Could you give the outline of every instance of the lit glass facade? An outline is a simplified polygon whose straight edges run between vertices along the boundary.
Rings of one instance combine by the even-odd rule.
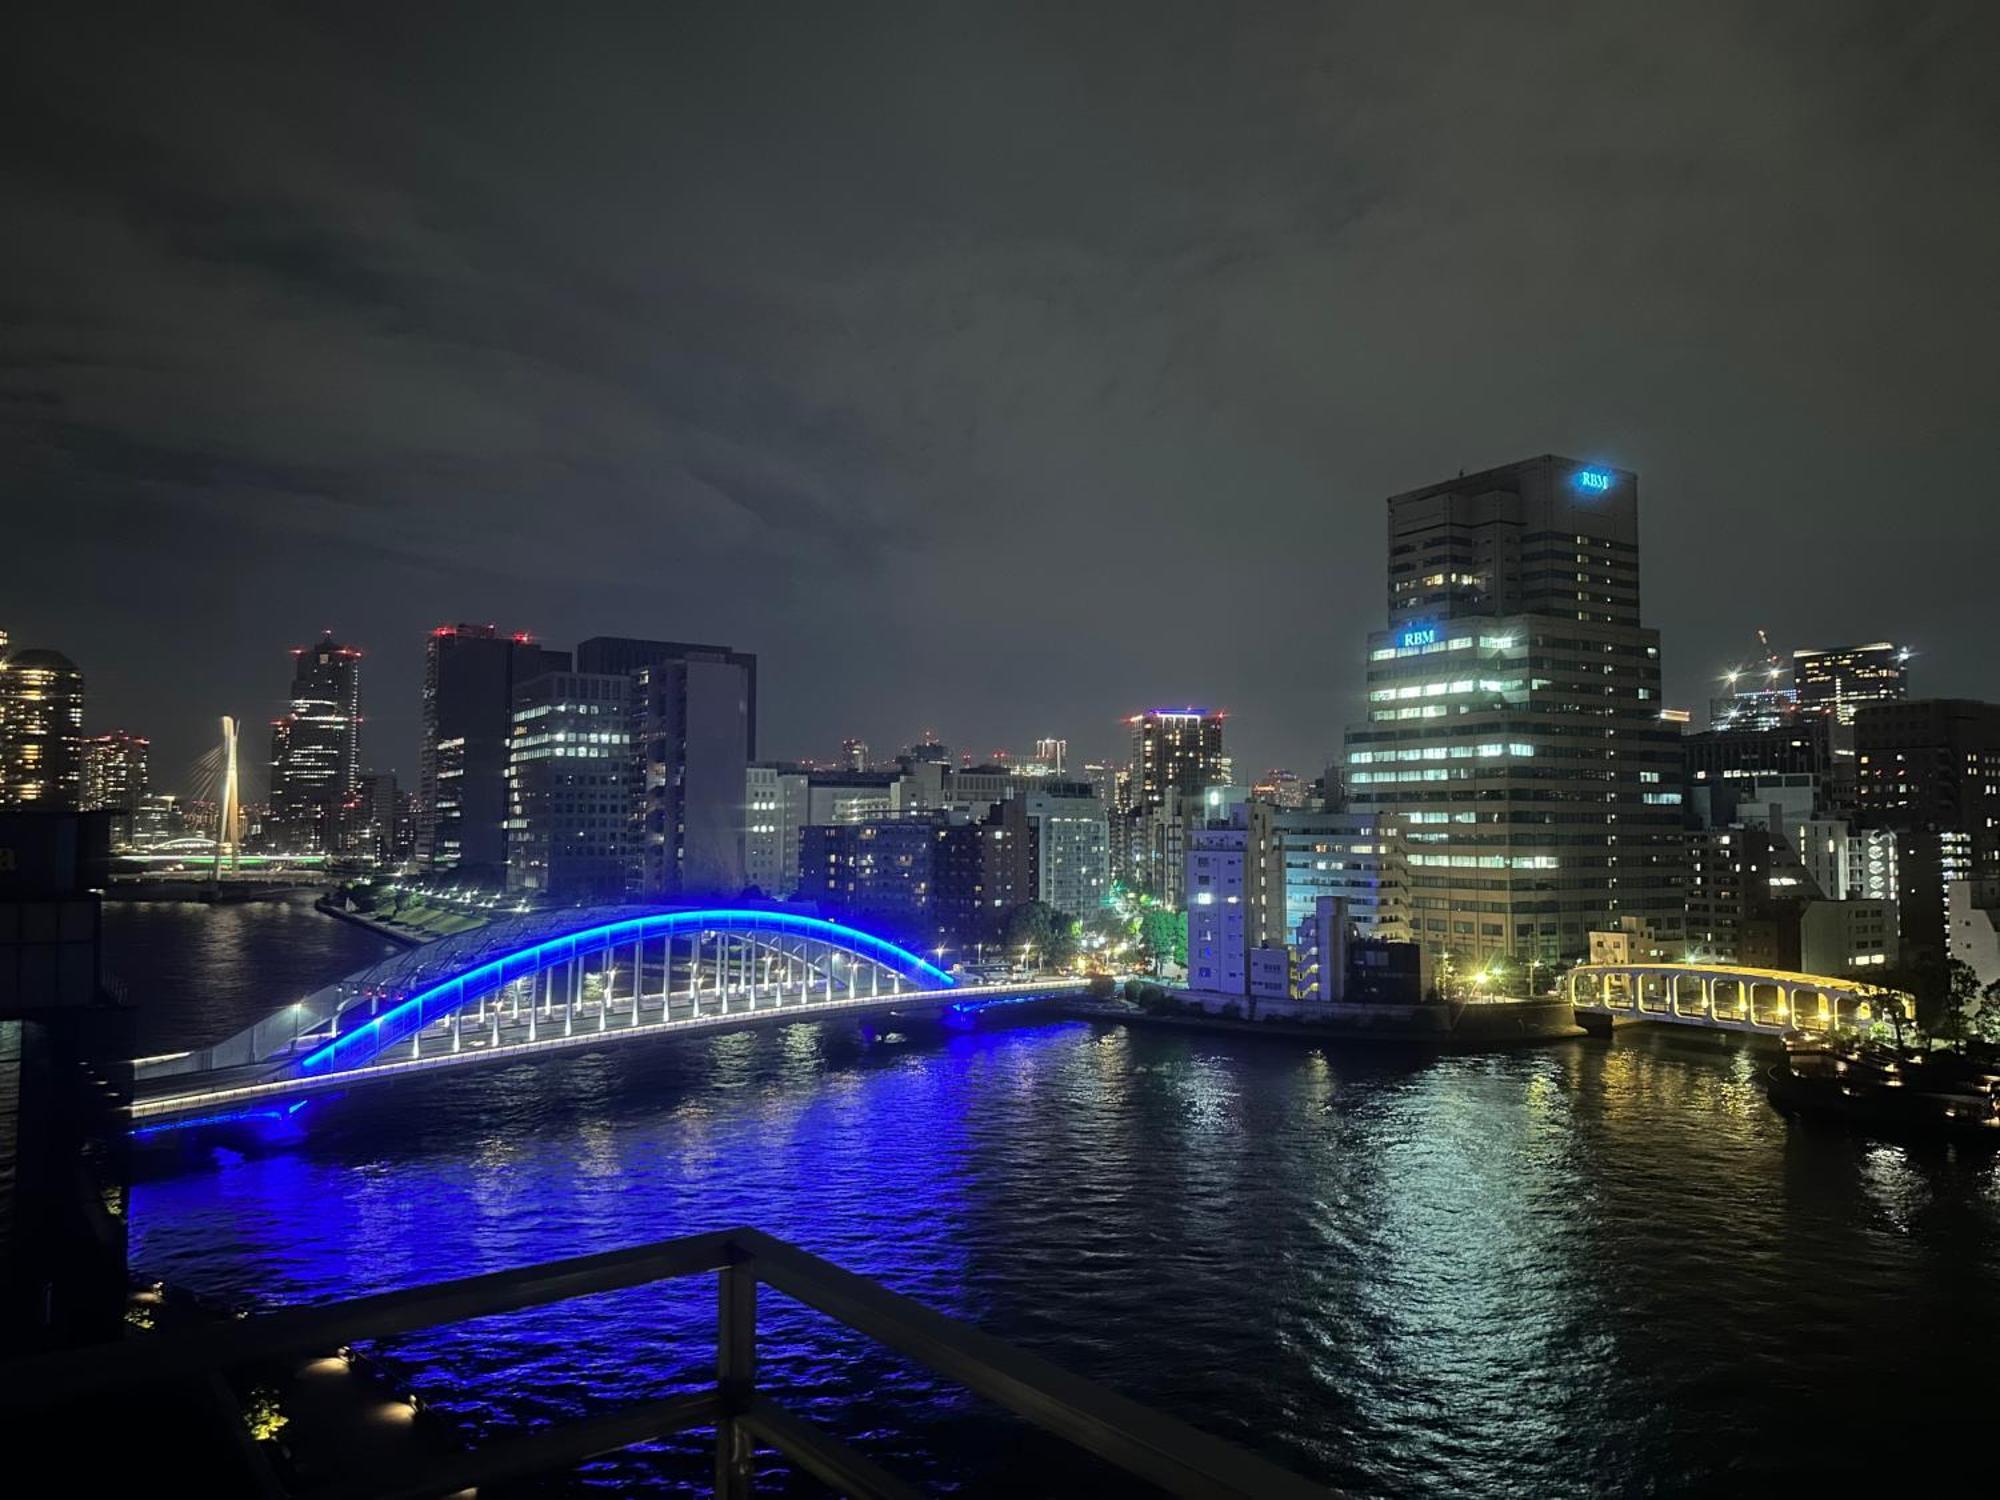
[[[1636,475],[1548,456],[1393,497],[1390,505],[1390,627],[1369,637],[1368,718],[1347,733],[1344,774],[1351,810],[1393,820],[1402,831],[1412,938],[1472,964],[1498,956],[1551,960],[1586,953],[1589,932],[1630,914],[1669,938],[1682,926],[1681,759],[1676,728],[1661,721],[1659,635],[1640,624]]]

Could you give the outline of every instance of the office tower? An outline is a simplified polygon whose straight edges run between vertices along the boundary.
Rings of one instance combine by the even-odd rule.
[[[65,656],[52,650],[24,649],[0,657],[0,799],[7,807],[43,811],[75,811],[82,796],[84,680],[81,671]]]
[[[866,743],[857,738],[846,738],[841,741],[839,763],[842,769],[858,772],[866,771],[869,767],[869,748]]]
[[[599,637],[578,644],[577,671],[631,677],[633,839],[636,893],[651,899],[735,897],[749,884],[746,871],[746,772],[756,753],[756,656],[721,645]]]
[[[1679,930],[1681,915],[1681,755],[1675,729],[1661,723],[1659,635],[1641,624],[1637,475],[1547,455],[1396,495],[1388,501],[1388,628],[1369,636],[1368,720],[1347,732],[1345,782],[1352,812],[1395,817],[1404,834],[1413,937],[1433,953],[1449,952],[1466,967],[1499,956],[1551,960],[1586,953],[1589,931],[1633,914],[1666,936]]]
[[[1041,782],[1021,800],[1035,832],[1036,868],[1035,898],[1079,920],[1095,914],[1110,896],[1109,810],[1088,784],[1049,779]]]
[[[294,852],[342,853],[342,823],[356,792],[359,773],[359,650],[336,642],[329,631],[317,645],[293,649],[294,668],[288,712],[273,724],[270,786],[272,817],[279,845]]]
[[[1036,741],[1034,763],[1040,767],[1040,774],[1058,777],[1065,775],[1067,764],[1067,740],[1059,738],[1043,738]]]
[[[632,875],[633,773],[631,702],[635,676],[556,670],[515,685],[509,758],[507,835],[509,891],[575,902],[615,902],[625,894]]]
[[[934,731],[926,728],[922,739],[908,747],[901,759],[908,763],[918,764],[931,763],[949,766],[952,759],[949,747],[938,739]]]
[[[1229,782],[1223,751],[1224,714],[1192,708],[1181,710],[1149,710],[1128,718],[1132,736],[1132,803],[1137,808],[1157,808],[1167,805],[1175,795],[1198,795],[1208,785]]]
[[[500,886],[506,875],[507,774],[515,686],[547,672],[568,669],[569,654],[543,648],[528,634],[501,635],[492,625],[437,626],[427,640],[415,855],[423,871],[452,873]]]
[[[1857,811],[1864,826],[1895,831],[1903,961],[1914,967],[1936,965],[1949,953],[1947,924],[1950,889],[1955,880],[1988,881],[2000,876],[2000,705],[1968,700],[1935,699],[1873,703],[1859,707],[1853,724],[1857,753]]]
[[[113,847],[132,841],[135,818],[149,791],[148,763],[149,741],[124,730],[114,730],[84,739],[81,781],[81,811],[101,811],[110,814]]]
[[[1798,650],[1793,651],[1793,673],[1800,712],[1830,715],[1841,724],[1852,724],[1859,709],[1872,704],[1905,700],[1908,695],[1907,670],[1909,651],[1886,641],[1841,648]]]

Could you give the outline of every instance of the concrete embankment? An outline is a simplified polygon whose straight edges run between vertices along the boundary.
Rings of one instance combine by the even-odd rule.
[[[438,934],[425,934],[387,924],[333,904],[329,897],[323,897],[315,903],[315,909],[324,914],[363,928],[387,940],[409,948],[419,947],[433,940]]]
[[[1081,1019],[1124,1022],[1175,1029],[1248,1034],[1264,1037],[1468,1050],[1566,1040],[1586,1035],[1567,1000],[1537,999],[1418,1005],[1347,1005],[1310,1002],[1259,1002],[1253,1018],[1241,998],[1170,990],[1168,1000],[1179,1008],[1156,1005],[1150,1008],[1118,1001],[1059,1001],[1060,1012]]]

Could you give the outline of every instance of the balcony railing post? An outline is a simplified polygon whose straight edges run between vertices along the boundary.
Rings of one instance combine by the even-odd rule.
[[[721,1413],[717,1426],[716,1474],[715,1491],[718,1500],[745,1500],[750,1495],[754,1469],[754,1444],[750,1434],[736,1418],[749,1410],[755,1392],[757,1276],[755,1262],[732,1246],[730,1263],[718,1270],[717,1387]]]

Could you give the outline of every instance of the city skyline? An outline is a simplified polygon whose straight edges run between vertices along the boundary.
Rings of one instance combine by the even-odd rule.
[[[326,30],[275,12],[102,31],[50,12],[23,31],[22,138],[36,140],[1,263],[36,297],[6,324],[0,477],[25,511],[10,539],[38,564],[9,580],[9,628],[84,665],[101,718],[152,736],[163,783],[202,750],[214,715],[270,718],[269,650],[333,629],[371,651],[365,758],[414,776],[421,635],[440,621],[504,619],[561,642],[600,632],[736,641],[768,662],[769,749],[805,753],[828,731],[892,745],[929,722],[966,747],[1061,732],[1089,759],[1113,750],[1126,706],[1192,700],[1231,708],[1245,762],[1309,768],[1335,750],[1364,680],[1343,646],[1371,627],[1383,496],[1544,450],[1643,473],[1666,702],[1699,708],[1760,626],[1786,646],[1890,638],[1919,648],[1922,693],[1980,696],[1978,548],[1936,548],[1934,537],[1976,532],[1993,389],[1991,309],[1935,305],[1932,287],[1977,284],[1997,238],[1977,71],[1994,18],[1971,9],[1790,29],[1749,15],[1679,32],[1608,11],[1549,26],[1469,8],[1449,24],[1273,7],[1254,19],[1149,8],[1136,51],[1076,18],[653,17],[637,36],[490,17],[476,35],[387,13]],[[1226,609],[1128,612],[1132,581],[1194,589]],[[378,45],[397,65],[366,69],[380,106],[356,121],[344,83]],[[182,702],[173,653],[201,649],[206,702]],[[704,60],[742,54],[762,65],[719,96]],[[1211,87],[1228,55],[1260,77],[1258,89]],[[496,125],[478,102],[504,96],[536,130]],[[812,235],[785,234],[778,203],[811,205]]]

